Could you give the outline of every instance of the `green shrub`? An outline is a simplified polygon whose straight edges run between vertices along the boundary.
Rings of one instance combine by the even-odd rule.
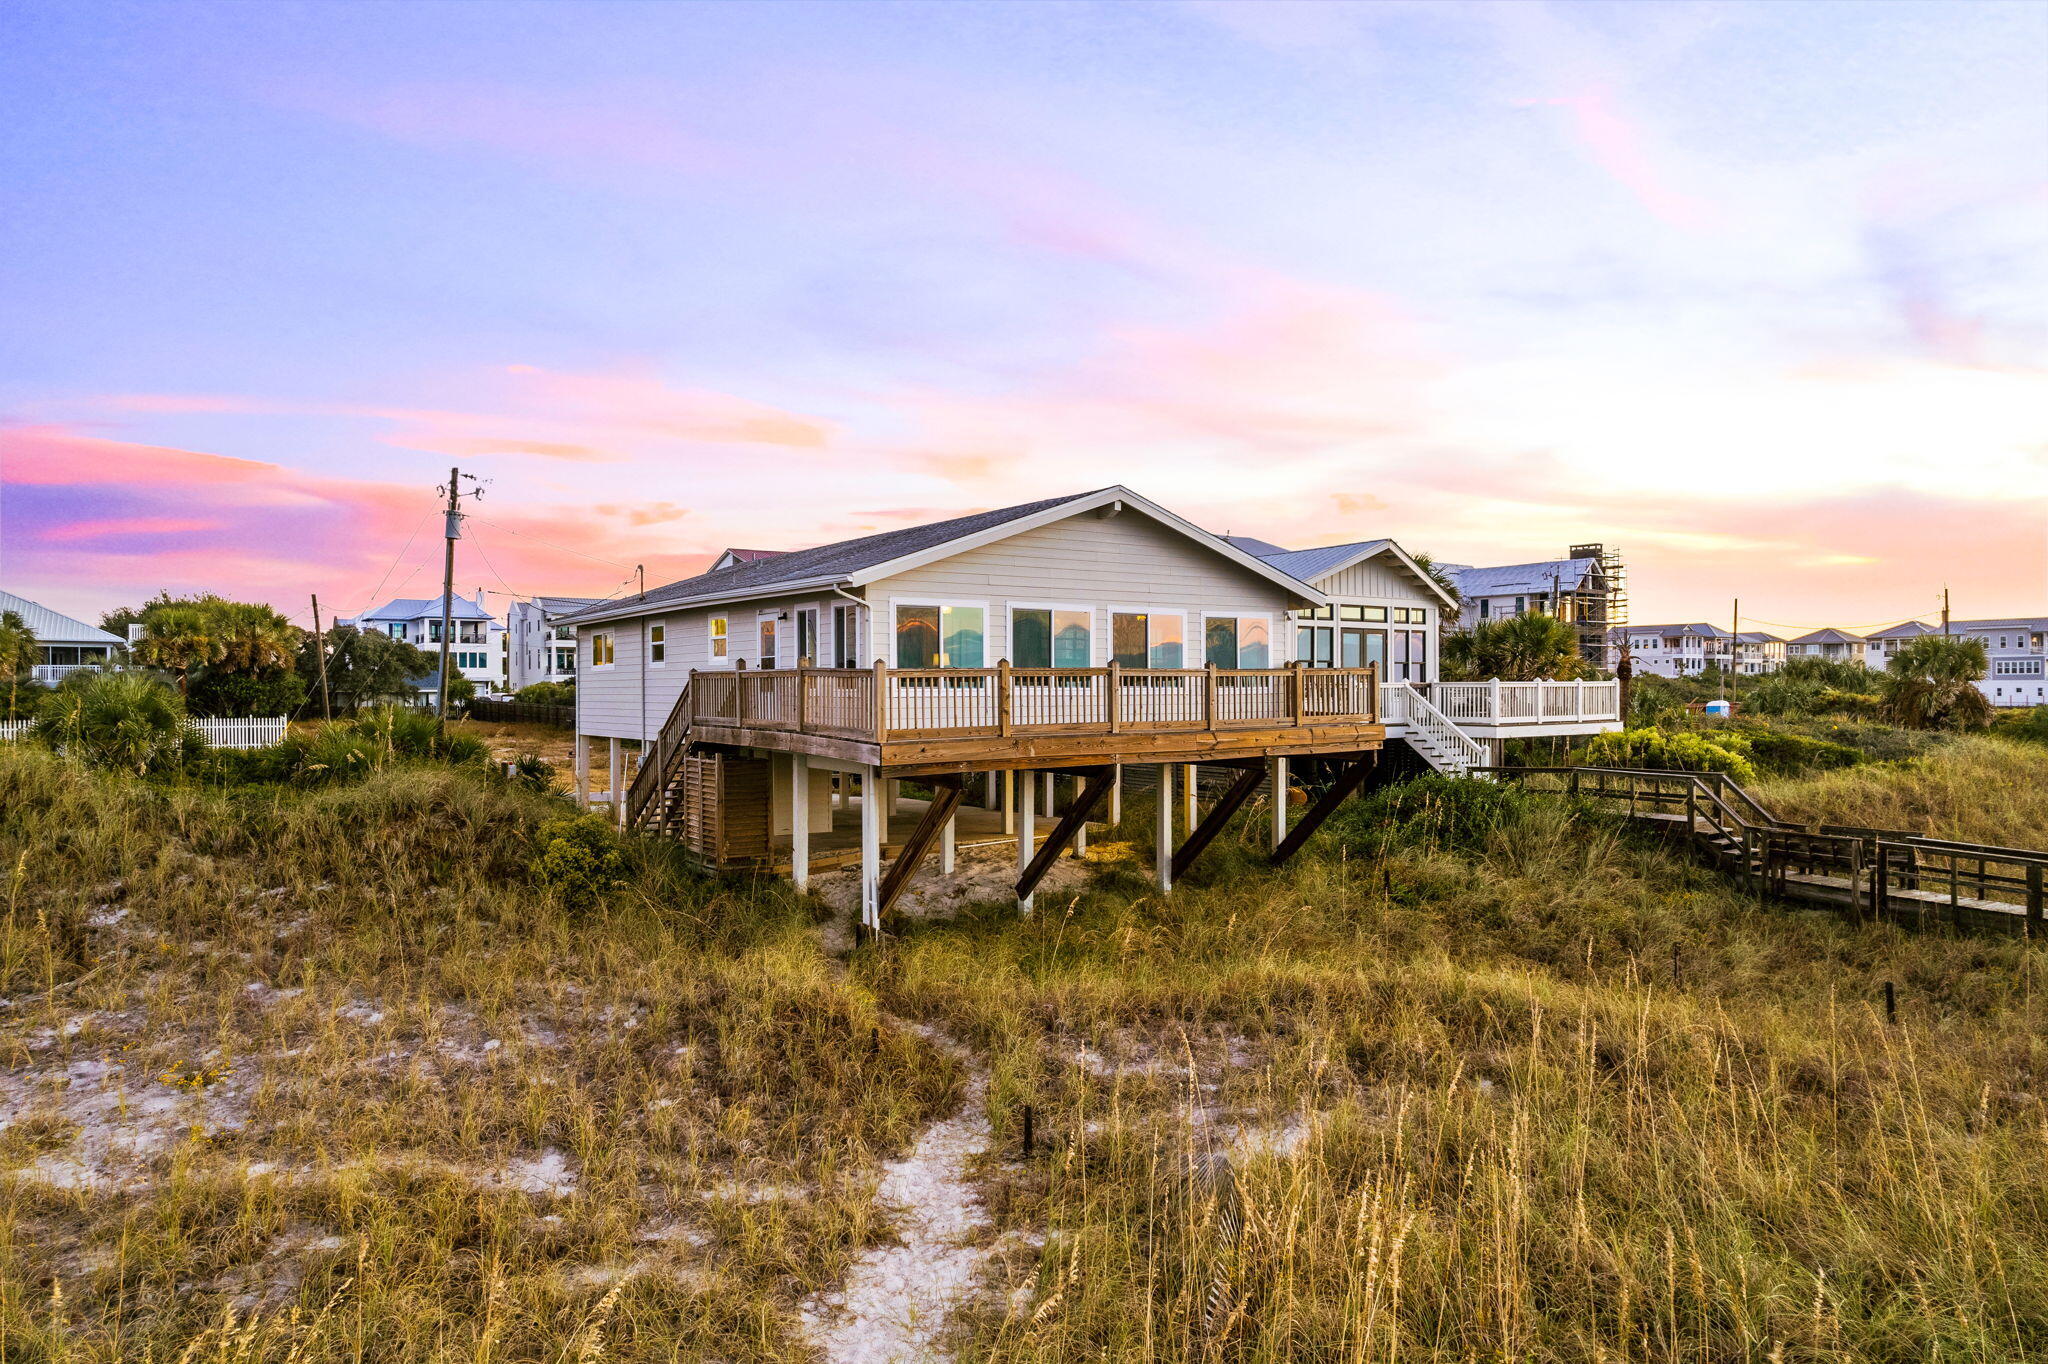
[[[608,817],[588,814],[551,821],[541,826],[537,840],[540,850],[533,869],[535,882],[571,911],[585,911],[597,905],[621,881],[625,860]]]
[[[506,765],[506,779],[510,784],[541,793],[555,791],[555,768],[537,752],[528,750],[518,753],[512,761]]]
[[[205,753],[205,742],[189,720],[182,698],[166,684],[150,675],[134,672],[93,672],[75,674],[38,704],[33,733],[46,744],[96,767],[116,768],[143,775],[179,767],[189,758]]]
[[[1748,744],[1748,755],[1757,769],[1767,775],[1796,776],[1811,772],[1852,767],[1865,761],[1865,754],[1855,747],[1777,730],[1761,729],[1746,732],[1738,736]]]
[[[389,706],[369,710],[354,718],[327,723],[306,734],[293,734],[278,747],[281,779],[310,787],[354,780],[399,760],[439,761],[455,765],[479,765],[488,758],[488,746],[473,736],[445,732],[431,711],[407,707]]]
[[[2000,713],[1994,720],[1991,732],[1996,736],[2044,745],[2048,745],[2048,704],[2022,711],[2014,710]]]
[[[1703,733],[1671,733],[1655,728],[1644,728],[1596,735],[1570,752],[1566,760],[1569,765],[1678,771],[1721,772],[1743,781],[1754,780],[1757,774],[1750,757],[1750,740],[1726,729]]]
[[[1524,820],[1533,798],[1519,786],[1432,774],[1387,787],[1364,799],[1348,803],[1333,821],[1343,845],[1354,848],[1364,845],[1381,849],[1404,846],[1476,850],[1495,832]]]
[[[258,673],[229,672],[209,669],[190,678],[186,702],[194,715],[212,717],[287,716],[297,713],[307,699],[307,685],[295,672],[279,669]]]
[[[575,693],[573,682],[538,682],[522,688],[512,698],[522,703],[561,706],[573,706]]]

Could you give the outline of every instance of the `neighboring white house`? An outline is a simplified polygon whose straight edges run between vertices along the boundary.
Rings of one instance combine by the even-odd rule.
[[[34,680],[45,685],[56,685],[65,676],[82,669],[106,666],[115,661],[124,642],[118,636],[9,592],[0,589],[0,612],[15,612],[38,642],[39,660],[33,671]]]
[[[1986,646],[1990,673],[1977,684],[1996,707],[2016,707],[2048,704],[2048,617],[1953,621],[1948,630],[1952,635],[1980,639]]]
[[[1735,663],[1735,637],[1725,628],[1702,622],[1678,624],[1634,625],[1616,628],[1610,641],[1618,647],[1624,640],[1636,674],[1675,677],[1697,675],[1709,667],[1729,668]]]
[[[537,596],[528,601],[515,601],[509,609],[507,622],[508,690],[515,692],[538,682],[574,682],[577,646],[574,626],[559,623],[562,617],[597,603],[600,599],[558,596]]]
[[[1910,620],[1866,636],[1865,665],[1873,669],[1882,669],[1904,644],[1921,637],[1940,633],[1939,629],[1917,620]]]
[[[483,594],[480,590],[475,601],[456,596],[451,604],[454,633],[448,654],[455,670],[483,690],[502,690],[506,675],[506,631],[483,604]],[[337,623],[365,630],[376,630],[438,656],[442,634],[443,598],[396,599],[377,609]]]
[[[1861,664],[1865,662],[1869,647],[1865,637],[1830,627],[1813,631],[1789,641],[1787,647],[1788,658],[1816,657],[1839,662]]]
[[[1787,660],[1787,641],[1768,632],[1758,631],[1744,631],[1735,636],[1736,671],[1740,674],[1752,676],[1773,673],[1781,669]]]
[[[1619,553],[1596,543],[1573,547],[1570,555],[1560,559],[1496,566],[1443,565],[1464,604],[1455,624],[1467,630],[1480,623],[1528,614],[1554,615],[1576,627],[1581,656],[1596,667],[1610,670],[1616,660],[1611,629],[1626,620],[1625,572]]]

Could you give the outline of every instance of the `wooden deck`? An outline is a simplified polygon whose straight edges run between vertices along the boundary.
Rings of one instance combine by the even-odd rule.
[[[1377,670],[1303,668],[1162,670],[1013,668],[1005,664],[985,669],[822,669],[695,671],[669,727],[692,742],[801,753],[844,762],[877,765],[891,777],[1103,764],[1221,762],[1255,757],[1362,752],[1384,743]]]

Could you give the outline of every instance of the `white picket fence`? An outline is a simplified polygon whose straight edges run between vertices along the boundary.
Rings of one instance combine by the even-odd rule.
[[[201,719],[192,722],[209,745],[214,747],[243,749],[265,747],[282,741],[287,731],[288,717],[272,717]],[[14,740],[25,734],[31,726],[29,721],[0,722],[0,741]]]

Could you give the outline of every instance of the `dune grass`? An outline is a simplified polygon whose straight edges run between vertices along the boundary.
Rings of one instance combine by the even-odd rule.
[[[878,1172],[983,1077],[993,1148],[970,1169],[991,1219],[989,1293],[953,1323],[945,1345],[966,1360],[2012,1360],[2048,1351],[2048,1015],[2038,947],[1871,927],[1756,903],[1610,824],[1545,801],[1450,848],[1383,840],[1355,821],[1277,875],[1258,863],[1256,810],[1169,901],[1150,891],[1141,801],[1119,837],[1097,839],[1093,884],[1025,920],[997,905],[834,960],[820,950],[815,911],[780,884],[699,878],[658,844],[629,845],[629,876],[597,912],[570,914],[531,883],[532,835],[558,803],[446,770],[404,766],[322,793],[193,790],[92,775],[21,747],[0,752],[0,867],[12,869],[0,942],[0,1099],[0,1358],[34,1360],[809,1360],[800,1305],[891,1232]],[[1901,768],[1871,777],[1941,784],[1945,775]],[[1883,981],[1900,986],[1898,1022],[1882,1017]],[[1035,1154],[1021,1155],[1023,1105],[1035,1114]],[[1925,761],[1990,761],[1962,744]],[[966,1062],[909,1025],[965,1043]]]
[[[1917,831],[1939,837],[2026,848],[2048,848],[2048,747],[1982,735],[1957,737],[1924,756],[1904,762],[1821,773],[1804,778],[1760,784],[1758,793],[1781,817],[1803,822],[1825,822]]]

